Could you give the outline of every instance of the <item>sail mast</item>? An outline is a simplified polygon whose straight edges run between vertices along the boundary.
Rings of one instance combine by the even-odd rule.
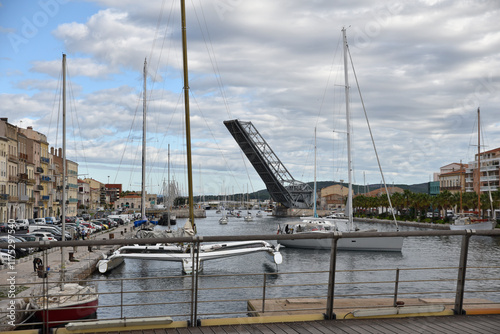
[[[63,173],[62,182],[62,203],[61,207],[62,233],[62,241],[65,241],[65,231],[66,209],[66,186],[67,182],[66,177],[67,177],[66,156],[66,54],[63,54],[62,63],[62,72],[63,76],[62,87],[62,124],[63,128],[62,130],[63,134],[62,143],[62,169]],[[61,247],[61,257],[60,280],[61,284],[60,287],[61,291],[64,290],[65,268],[65,256],[64,247]]]
[[[317,152],[316,133],[316,126],[314,129],[314,191],[313,197],[314,203],[313,209],[314,208],[313,216],[316,218],[318,217],[317,210],[317,183],[316,172],[317,174],[316,167]]]
[[[480,177],[481,179],[481,173],[480,169],[481,165],[480,160],[480,109],[479,106],[477,111],[478,119],[478,167],[477,171],[478,175],[478,215],[481,219],[481,202],[480,198],[481,186],[481,182]]]
[[[147,67],[147,61],[146,58],[144,62],[143,75],[143,118],[142,153],[142,168],[141,191],[141,219],[144,220],[146,219],[145,200],[145,173],[146,151],[146,106],[147,108],[146,99],[146,89]]]
[[[347,54],[347,46],[346,29],[344,28],[342,29],[343,37],[344,65],[345,88],[346,112],[347,143],[348,165],[348,198],[347,205],[348,217],[351,231],[353,228],[353,223],[352,200],[352,171],[351,148],[350,123],[350,116],[349,93],[348,73]]]
[[[189,207],[189,218],[194,229],[196,231],[194,219],[194,205],[193,186],[192,171],[191,148],[190,120],[189,101],[189,92],[188,69],[187,46],[186,25],[185,0],[181,0],[181,10],[182,32],[183,61],[184,97],[185,111],[186,133],[187,168],[188,178],[188,185]]]

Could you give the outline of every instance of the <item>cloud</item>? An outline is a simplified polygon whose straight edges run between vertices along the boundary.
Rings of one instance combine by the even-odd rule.
[[[498,72],[500,39],[499,5],[494,1],[338,1],[226,1],[212,0],[187,4],[188,55],[191,96],[191,136],[193,144],[193,166],[202,170],[208,189],[220,190],[222,185],[242,188],[248,181],[264,186],[223,124],[228,119],[251,121],[294,177],[303,181],[311,181],[313,177],[313,128],[318,127],[318,169],[322,174],[319,179],[346,179],[344,93],[341,29],[346,26],[349,47],[379,154],[389,182],[412,184],[429,181],[430,175],[449,162],[469,159],[469,139],[475,120],[475,110],[481,105],[491,148],[499,146],[500,127],[497,119],[500,84]],[[185,140],[179,7],[178,2],[95,0],[97,10],[89,16],[55,17],[61,22],[52,32],[53,43],[62,43],[68,54],[68,66],[76,96],[72,125],[85,145],[85,160],[96,170],[131,170],[137,161],[142,129],[142,71],[144,59],[148,58],[148,145],[152,170],[162,170],[166,164],[169,143],[179,179],[186,159],[175,155],[185,155]],[[30,71],[11,72],[12,86],[19,91],[1,95],[2,112],[11,118],[36,119],[36,129],[54,129],[53,95],[45,94],[55,88],[60,72],[60,59],[32,58]],[[350,77],[355,173],[366,172],[367,182],[381,182],[353,73]],[[19,117],[11,112],[18,109]]]

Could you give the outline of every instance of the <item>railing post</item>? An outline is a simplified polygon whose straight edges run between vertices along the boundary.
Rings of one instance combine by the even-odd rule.
[[[328,288],[327,305],[325,319],[330,320],[336,319],[336,314],[333,312],[334,298],[335,276],[336,266],[337,242],[339,237],[341,237],[341,232],[334,232],[331,244],[331,251],[330,260],[329,275]]]
[[[120,293],[121,297],[120,307],[121,311],[120,309],[121,312],[120,319],[123,319],[123,292],[124,294],[123,285],[123,278],[120,280],[121,284],[121,295]]]
[[[396,307],[397,307],[397,298],[398,294],[399,276],[400,270],[398,267],[396,270],[395,288],[394,297],[393,306]]]
[[[195,276],[194,299],[194,317],[193,321],[194,321],[192,325],[193,327],[198,326],[197,314],[198,302],[198,289],[199,271],[201,270],[199,267],[199,254],[200,250],[201,242],[203,238],[202,236],[198,236],[200,237],[196,237],[194,257],[193,270]]]
[[[456,293],[455,303],[453,311],[455,315],[464,315],[467,313],[463,309],[463,303],[465,288],[465,282],[467,263],[469,243],[470,238],[476,231],[467,229],[465,234],[462,239],[460,258],[458,273]]]
[[[265,307],[266,293],[266,285],[267,275],[265,272],[263,275],[263,282],[262,305],[262,315],[265,311]]]

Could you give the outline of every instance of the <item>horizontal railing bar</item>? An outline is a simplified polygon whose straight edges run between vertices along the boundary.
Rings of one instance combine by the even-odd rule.
[[[429,231],[409,231],[387,232],[356,232],[328,233],[306,234],[284,234],[248,235],[226,236],[202,236],[184,237],[162,238],[124,239],[92,240],[47,241],[31,242],[33,241],[23,242],[23,245],[27,247],[37,247],[42,248],[86,246],[109,245],[123,245],[169,243],[187,243],[210,242],[261,240],[269,240],[273,241],[301,239],[324,239],[361,238],[386,237],[392,237],[453,236],[461,236],[466,235],[471,231],[473,235],[482,236],[500,236],[500,230],[431,230]],[[4,242],[0,244],[0,248],[4,248],[8,243]]]

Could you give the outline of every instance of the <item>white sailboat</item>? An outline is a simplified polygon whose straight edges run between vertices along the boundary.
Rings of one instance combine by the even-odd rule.
[[[61,247],[61,257],[60,282],[55,287],[48,287],[43,296],[37,296],[30,299],[30,307],[35,310],[34,313],[35,318],[44,323],[44,327],[50,328],[56,326],[72,321],[89,317],[97,312],[98,300],[98,295],[94,286],[85,286],[75,283],[65,283],[65,256],[64,247]],[[66,209],[66,187],[67,177],[66,154],[66,55],[63,53],[62,64],[63,79],[62,88],[62,107],[63,115],[62,119],[63,123],[62,168],[63,172],[62,183],[62,202],[61,206],[62,220],[62,230],[65,231]],[[62,241],[65,241],[65,233],[62,233]]]
[[[255,253],[258,252],[264,252],[271,256],[272,259],[277,265],[282,263],[282,257],[279,251],[280,245],[273,245],[265,241],[256,240],[247,242],[230,242],[214,244],[204,244],[200,245],[199,262],[193,267],[194,251],[194,247],[184,245],[166,243],[166,244],[124,246],[115,251],[113,255],[106,259],[100,261],[98,265],[99,270],[103,273],[107,272],[112,266],[112,262],[125,258],[181,262],[183,267],[183,272],[190,275],[196,267],[200,271],[202,268],[202,262],[208,260]],[[137,237],[142,238],[180,237],[193,236],[196,232],[196,226],[194,222],[194,204],[191,155],[190,121],[189,110],[189,93],[188,74],[186,28],[185,11],[185,1],[181,0],[181,10],[184,80],[184,93],[186,121],[186,143],[189,201],[189,218],[183,228],[176,231],[154,231],[142,230],[138,232]]]
[[[477,182],[478,204],[478,208],[477,212],[471,212],[461,213],[459,217],[450,226],[450,230],[464,230],[468,229],[483,230],[493,230],[497,223],[493,220],[485,219],[481,218],[481,202],[480,198],[481,190],[481,170],[480,133],[480,108],[477,109],[478,127],[478,142],[477,165]]]
[[[348,47],[345,28],[343,28],[344,66],[345,88],[346,112],[347,141],[348,169],[349,184],[348,193],[347,208],[348,218],[346,226],[339,226],[334,219],[311,217],[304,217],[301,222],[285,227],[285,233],[309,233],[313,234],[318,233],[347,232],[369,232],[359,230],[354,228],[352,200],[353,196],[352,183],[352,170],[351,147],[350,124],[349,87],[348,79],[347,50]],[[380,237],[376,238],[340,238],[337,243],[337,250],[343,250],[374,251],[381,251],[400,252],[403,245],[403,237]],[[298,248],[321,249],[331,249],[331,240],[327,239],[293,239],[291,240],[281,240],[281,244],[287,247]]]

